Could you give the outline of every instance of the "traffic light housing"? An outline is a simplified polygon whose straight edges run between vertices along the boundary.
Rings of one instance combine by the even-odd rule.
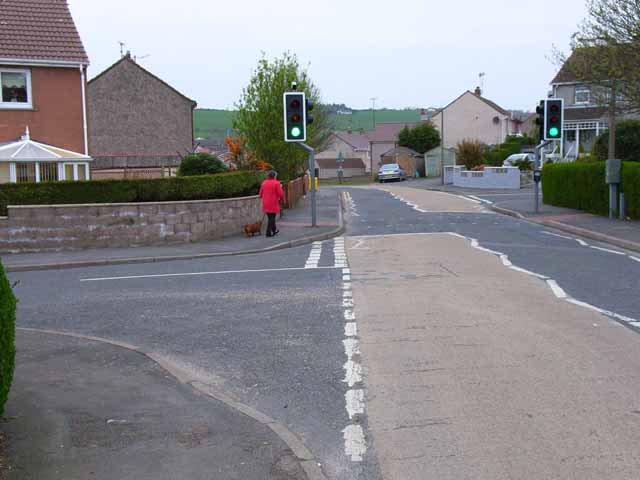
[[[535,121],[536,125],[538,125],[539,129],[539,137],[541,141],[545,139],[545,100],[541,100],[539,105],[536,109],[537,117]]]
[[[547,99],[545,102],[545,113],[544,136],[544,140],[562,140],[563,136],[563,99]]]
[[[306,115],[307,105],[307,101],[304,92],[285,92],[283,96],[284,106],[284,122],[285,134],[284,136],[285,142],[302,142],[306,141],[306,133],[307,119]]]

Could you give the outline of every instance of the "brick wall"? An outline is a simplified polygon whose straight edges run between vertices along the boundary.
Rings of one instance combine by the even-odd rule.
[[[217,239],[228,236],[240,234],[244,225],[261,219],[259,196],[241,198],[180,202],[163,202],[128,204],[60,205],[48,206],[8,206],[8,217],[0,217],[0,253],[52,251],[94,248],[136,246],[191,242]]]

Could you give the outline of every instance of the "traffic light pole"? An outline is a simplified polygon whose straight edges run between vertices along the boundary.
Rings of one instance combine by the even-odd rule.
[[[315,150],[310,146],[303,143],[299,143],[300,146],[305,149],[309,153],[309,157],[308,166],[310,173],[310,178],[311,190],[310,194],[311,198],[311,211],[312,227],[317,227],[317,216],[316,195],[316,191],[315,186],[316,182],[315,177]]]
[[[546,141],[542,141],[535,149],[535,167],[534,171],[535,205],[535,214],[539,213],[540,198],[540,182],[541,160],[541,153],[544,148],[553,142],[551,139]]]

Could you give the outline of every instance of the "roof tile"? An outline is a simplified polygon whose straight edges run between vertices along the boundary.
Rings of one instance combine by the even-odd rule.
[[[88,64],[89,60],[68,7],[66,0],[0,0],[0,58],[9,58],[25,60],[58,61],[64,61]]]

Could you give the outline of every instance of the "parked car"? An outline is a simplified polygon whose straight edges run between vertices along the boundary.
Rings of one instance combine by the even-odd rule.
[[[378,172],[378,178],[381,183],[391,180],[397,180],[402,181],[406,180],[406,172],[397,164],[387,164],[381,166]]]
[[[534,154],[530,153],[521,153],[517,154],[513,154],[508,157],[503,161],[503,166],[514,166],[515,162],[519,162],[527,160],[532,164],[535,162],[535,158]]]

